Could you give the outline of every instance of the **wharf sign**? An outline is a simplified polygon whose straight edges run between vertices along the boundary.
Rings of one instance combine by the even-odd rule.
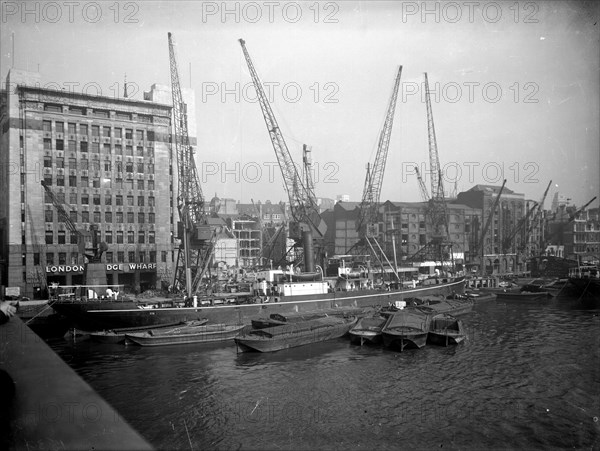
[[[78,272],[76,273],[83,272],[85,271],[84,265],[59,265],[57,266],[53,265],[51,266],[46,266],[46,273],[67,273]]]
[[[139,270],[156,270],[157,268],[156,263],[131,263],[127,264],[121,263],[115,264],[106,264],[106,271],[118,271],[127,272]]]

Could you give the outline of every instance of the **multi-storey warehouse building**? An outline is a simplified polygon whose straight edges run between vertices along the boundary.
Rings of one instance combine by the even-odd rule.
[[[78,230],[85,231],[93,224],[98,225],[99,237],[108,247],[102,259],[106,266],[108,284],[123,284],[131,290],[143,290],[172,280],[175,250],[177,172],[171,142],[171,119],[170,90],[153,84],[151,91],[144,93],[144,100],[98,96],[42,88],[39,74],[14,69],[9,72],[0,110],[1,176],[2,201],[0,208],[0,250],[1,254],[0,285],[20,288],[21,294],[30,296],[46,283],[84,284],[84,258],[78,250],[78,236],[60,219],[56,208],[40,184],[42,180],[51,188]],[[193,125],[193,108],[188,104],[191,122]]]
[[[468,272],[481,270],[481,255],[485,272],[489,274],[519,273],[527,270],[525,259],[519,259],[517,254],[523,243],[524,233],[518,232],[513,239],[509,240],[521,218],[525,215],[532,202],[524,200],[524,194],[519,194],[505,188],[496,209],[492,212],[492,207],[501,187],[477,185],[468,191],[458,194],[457,200],[447,201],[448,241],[452,245],[446,260],[456,263],[458,268]],[[379,206],[380,217],[378,241],[389,258],[395,256],[399,265],[411,264],[411,258],[432,240],[432,233],[428,218],[429,204],[422,202],[397,202],[387,201]],[[338,202],[332,211],[322,214],[328,225],[326,242],[329,255],[346,253],[360,239],[356,227],[359,202]],[[485,237],[483,248],[480,247],[481,235],[484,224],[491,215],[490,226]],[[537,240],[540,227],[536,225],[530,234]]]

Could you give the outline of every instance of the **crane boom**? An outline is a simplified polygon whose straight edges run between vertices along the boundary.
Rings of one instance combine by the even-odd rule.
[[[421,195],[424,201],[427,202],[429,201],[429,194],[428,194],[426,186],[420,173],[418,167],[415,166],[415,169],[417,177],[419,183],[419,187],[421,192]]]
[[[392,93],[386,113],[385,121],[379,136],[377,153],[372,166],[368,168],[367,182],[365,185],[357,222],[357,229],[360,233],[364,234],[366,226],[377,221],[377,212],[382,186],[388,151],[390,142],[399,87],[402,71],[402,67],[400,64],[395,80]]]
[[[292,216],[303,227],[307,227],[321,237],[326,233],[326,225],[319,213],[318,208],[312,197],[304,195],[307,191],[294,163],[262,85],[246,47],[243,38],[239,40],[257,95],[257,99],[262,111],[265,122],[281,171],[285,187],[289,197]]]
[[[427,114],[428,128],[429,153],[431,177],[431,191],[432,199],[436,200],[443,200],[444,198],[443,178],[441,176],[441,170],[435,130],[430,95],[427,72],[425,75],[425,91]]]

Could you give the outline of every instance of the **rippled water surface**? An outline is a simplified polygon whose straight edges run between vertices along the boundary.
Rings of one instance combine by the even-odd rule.
[[[496,301],[480,305],[462,318],[469,331],[467,343],[447,348],[430,346],[401,353],[377,347],[352,345],[344,338],[315,345],[267,354],[237,353],[234,345],[194,345],[154,348],[67,341],[51,342],[52,347],[157,449],[369,449],[600,448],[600,310],[578,310],[570,300],[556,299],[528,304]]]

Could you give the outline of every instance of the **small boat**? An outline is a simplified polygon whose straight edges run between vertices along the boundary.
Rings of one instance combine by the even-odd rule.
[[[495,293],[489,293],[481,292],[478,290],[470,290],[465,292],[465,296],[469,299],[473,300],[474,304],[480,304],[482,303],[496,300],[497,296]]]
[[[382,329],[383,342],[386,347],[397,347],[402,351],[407,347],[422,348],[426,343],[432,316],[433,315],[416,310],[407,309],[399,311],[390,316]]]
[[[276,313],[270,314],[268,318],[259,318],[251,320],[252,327],[255,329],[259,329],[301,322],[309,320],[333,316],[362,316],[368,311],[373,311],[373,308],[333,308],[318,311],[283,314]]]
[[[153,329],[140,333],[126,333],[126,340],[142,346],[157,346],[181,344],[204,343],[222,342],[230,340],[237,336],[245,326],[241,325],[212,324],[208,325],[189,327],[184,326],[179,328],[165,329]]]
[[[473,299],[463,295],[452,295],[452,298],[448,299],[432,298],[412,298],[408,300],[406,309],[411,310],[419,311],[423,313],[432,314],[446,313],[454,315],[459,315],[471,312],[474,304]]]
[[[352,343],[358,343],[362,346],[365,342],[369,344],[377,344],[382,342],[382,329],[386,322],[389,315],[383,315],[378,315],[360,318],[356,324],[349,330],[350,338]]]
[[[446,346],[450,344],[457,344],[466,340],[466,335],[462,321],[449,314],[439,314],[432,317],[429,331],[427,341],[431,343]]]
[[[536,300],[543,300],[552,297],[551,293],[545,292],[529,292],[524,291],[520,292],[500,292],[496,293],[497,297],[497,300],[507,301],[516,300],[520,301],[521,300],[531,301]]]
[[[207,323],[209,319],[205,319],[201,320],[197,320],[185,322],[182,321],[151,326],[144,326],[125,328],[120,328],[103,331],[94,332],[89,334],[90,340],[102,343],[120,343],[125,342],[126,337],[126,333],[132,333],[155,329],[164,329],[187,326],[188,327],[195,327],[203,325]]]
[[[236,345],[238,345],[238,349],[244,352],[250,351],[269,352],[316,343],[341,337],[347,333],[357,321],[357,317],[353,316],[342,317],[336,316],[329,316],[327,317],[314,319],[280,326],[251,330],[246,333],[235,338]]]
[[[528,292],[546,292],[555,295],[562,291],[566,284],[566,280],[554,279],[550,280],[544,279],[535,279],[525,284],[521,287],[521,291]]]

